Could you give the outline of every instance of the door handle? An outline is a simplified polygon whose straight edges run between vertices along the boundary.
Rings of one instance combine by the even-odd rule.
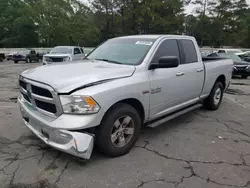
[[[203,69],[202,68],[198,68],[197,71],[198,72],[203,72]]]
[[[176,76],[182,76],[186,73],[182,72],[178,72],[177,74],[176,72]]]

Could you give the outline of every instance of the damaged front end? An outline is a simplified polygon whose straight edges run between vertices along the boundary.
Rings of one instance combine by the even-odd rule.
[[[75,131],[66,130],[58,128],[53,127],[48,124],[53,124],[53,121],[47,121],[43,119],[37,111],[33,110],[27,105],[25,105],[25,101],[20,98],[19,97],[18,101],[22,115],[24,121],[26,126],[39,138],[45,143],[50,146],[54,148],[59,150],[77,157],[85,159],[90,159],[91,155],[94,145],[94,135],[87,133]]]

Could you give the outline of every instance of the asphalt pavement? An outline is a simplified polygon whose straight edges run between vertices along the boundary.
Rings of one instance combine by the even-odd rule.
[[[142,130],[139,140],[129,154],[118,158],[107,158],[95,150],[90,160],[84,161],[55,150],[45,145],[26,128],[22,120],[16,100],[19,94],[18,81],[18,75],[25,69],[38,66],[38,64],[32,64],[4,62],[0,64],[0,188],[71,188],[104,188],[108,187],[117,188],[217,188],[250,187],[250,80],[234,79],[229,89],[225,94],[223,102],[219,110],[213,112],[200,109],[181,116],[155,129],[147,128]]]

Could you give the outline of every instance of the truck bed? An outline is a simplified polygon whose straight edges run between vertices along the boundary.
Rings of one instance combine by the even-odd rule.
[[[220,75],[224,75],[225,80],[230,80],[233,69],[233,61],[230,59],[222,57],[203,57],[202,60],[204,64],[205,70],[205,78],[204,85],[201,96],[208,96],[216,80]],[[225,87],[227,87],[226,85]]]

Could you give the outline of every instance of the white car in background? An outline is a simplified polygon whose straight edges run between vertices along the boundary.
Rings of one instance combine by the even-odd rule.
[[[78,46],[57,46],[53,48],[52,49],[49,54],[47,54],[43,56],[43,65],[54,63],[58,63],[68,61],[73,61],[82,60],[85,58],[85,54],[82,48]]]
[[[234,54],[238,53],[242,53],[243,51],[239,49],[218,49],[217,53],[234,53]]]

